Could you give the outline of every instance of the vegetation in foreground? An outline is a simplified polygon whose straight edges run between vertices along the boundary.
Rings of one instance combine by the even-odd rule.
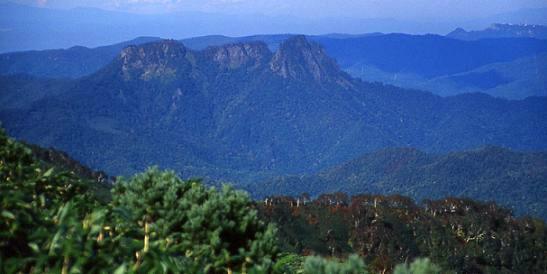
[[[137,272],[143,273],[154,272],[218,273],[227,272],[265,272],[270,270],[277,251],[274,227],[259,220],[256,211],[250,206],[251,202],[244,193],[225,186],[221,191],[203,186],[199,181],[182,181],[172,173],[152,169],[129,180],[119,179],[112,191],[112,200],[107,203],[100,203],[88,188],[89,183],[71,173],[58,171],[54,168],[44,169],[33,157],[30,149],[8,138],[2,133],[0,141],[1,146],[0,159],[1,202],[2,206],[0,243],[2,272],[43,273],[68,273],[95,272],[114,273]]]
[[[314,256],[306,257],[293,253],[280,253],[276,229],[262,220],[255,204],[242,192],[226,187],[219,190],[209,188],[194,180],[182,181],[171,172],[164,172],[153,168],[130,179],[119,179],[113,189],[111,199],[98,198],[91,182],[70,172],[51,167],[34,157],[31,149],[9,138],[1,131],[0,136],[0,272],[7,273],[247,273],[376,273],[375,268],[365,264],[364,258],[353,255],[346,260],[328,259]],[[446,272],[427,259],[419,259],[408,265],[401,264],[394,267],[394,273],[437,273]],[[536,254],[540,260],[544,260],[543,254]]]

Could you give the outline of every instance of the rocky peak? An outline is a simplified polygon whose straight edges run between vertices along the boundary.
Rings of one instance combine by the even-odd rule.
[[[186,58],[187,50],[182,44],[174,40],[163,40],[159,42],[155,42],[138,46],[130,46],[123,49],[118,58],[118,62],[120,63],[124,80],[134,79],[149,80],[157,78],[174,77],[180,67],[188,62]]]
[[[281,43],[278,49],[275,53],[270,62],[270,69],[275,73],[285,78],[291,78],[303,80],[308,79],[313,79],[322,82],[335,81],[342,73],[335,61],[326,54],[323,48],[314,42],[310,42],[302,35],[292,37]]]
[[[235,69],[244,66],[248,66],[253,68],[265,63],[269,60],[272,54],[265,43],[261,42],[253,42],[249,43],[228,44],[223,46],[209,48],[206,54],[212,58],[212,60],[223,68]]]

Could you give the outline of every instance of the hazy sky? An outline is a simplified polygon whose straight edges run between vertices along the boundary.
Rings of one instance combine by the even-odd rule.
[[[145,13],[157,13],[186,10],[236,14],[249,13],[271,15],[288,15],[300,17],[333,17],[374,18],[419,19],[441,18],[445,17],[465,19],[470,19],[527,8],[547,7],[547,0],[12,0],[16,2],[55,8],[92,7],[106,9]]]
[[[399,32],[413,34],[435,33],[443,35],[459,27],[470,30],[483,29],[494,23],[535,24],[547,25],[547,0],[0,0],[0,3],[12,2],[44,8],[34,9],[8,5],[5,10],[0,9],[0,52],[36,49],[62,48],[78,45],[93,47],[132,39],[139,36],[152,36],[177,39],[214,34],[233,36],[280,33],[322,34],[329,33],[351,33],[356,34],[376,32]],[[118,12],[105,12],[87,9],[69,10],[78,7],[96,8]]]

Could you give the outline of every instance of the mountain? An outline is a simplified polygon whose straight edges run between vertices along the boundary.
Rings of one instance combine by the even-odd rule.
[[[445,95],[450,95],[473,92],[481,92],[489,94],[493,96],[514,99],[522,99],[531,96],[547,96],[547,64],[547,53],[543,53],[534,56],[521,58],[513,61],[489,64],[467,72],[446,76],[440,77],[426,81],[415,87],[424,90],[440,90]]]
[[[406,88],[423,89],[443,96],[471,92],[482,92],[497,96],[514,99],[520,99],[530,96],[540,96],[544,94],[541,79],[546,77],[541,68],[543,63],[537,62],[547,51],[547,41],[525,38],[502,38],[474,41],[463,41],[435,35],[375,34],[352,35],[334,34],[307,37],[324,47],[328,55],[334,57],[343,69],[355,77],[359,77],[367,81],[388,83]],[[125,45],[136,45],[159,38],[142,38],[114,45],[90,49],[79,47],[63,50],[22,52],[0,55],[0,75],[27,74],[38,77],[61,78],[75,78],[90,75],[108,64]],[[258,35],[239,37],[232,37],[215,35],[190,38],[181,40],[185,47],[195,50],[203,50],[207,47],[235,43],[265,42],[271,51],[275,51],[283,41],[295,35],[285,34],[277,35]],[[476,71],[501,63],[501,72],[497,71],[478,75]],[[477,81],[487,81],[486,86],[482,82],[477,85]],[[465,74],[471,74],[471,77],[460,77]],[[503,69],[508,66],[515,68]]]
[[[0,74],[6,75],[23,74],[27,74],[40,77],[59,78],[75,78],[94,73],[114,59],[119,52],[124,48],[130,45],[138,45],[155,41],[160,40],[160,38],[152,37],[139,37],[132,40],[119,43],[112,45],[93,48],[88,48],[80,46],[76,46],[66,49],[20,52],[0,54]]]
[[[506,62],[492,63],[464,72],[440,76],[430,79],[425,78],[411,74],[388,73],[367,65],[358,65],[347,69],[346,71],[355,77],[359,77],[367,81],[377,81],[389,84],[427,91],[443,96],[448,96],[467,93],[475,93],[479,92],[488,94],[492,96],[513,99],[522,99],[532,96],[547,96],[547,92],[547,52]]]
[[[394,33],[390,34],[372,33],[359,35],[330,35],[306,36],[310,40],[315,41],[325,48],[326,52],[336,60],[343,69],[350,69],[362,65],[370,66],[392,74],[412,74],[428,79],[439,76],[465,72],[492,63],[506,62],[547,52],[547,42],[526,37],[493,39],[485,41],[461,41],[437,35],[414,35]],[[260,41],[266,42],[272,51],[276,49],[280,42],[286,39],[292,35],[257,35],[244,37],[204,36],[180,40],[189,48],[200,50],[210,46],[218,46],[226,43]]]
[[[547,26],[539,25],[528,25],[498,24],[494,24],[489,27],[485,29],[476,31],[467,31],[462,28],[458,28],[451,32],[446,35],[447,37],[456,39],[465,40],[477,40],[481,39],[504,38],[526,38],[547,39]]]
[[[487,17],[476,20],[472,20],[459,25],[457,26],[463,27],[469,29],[479,29],[486,28],[494,22],[502,22],[506,24],[521,25],[547,25],[547,7],[542,7],[540,8],[524,8],[519,10],[506,12],[492,15]]]
[[[435,35],[424,35],[418,36],[402,34],[386,34],[388,35],[371,36],[352,39],[317,39],[316,41],[325,47],[326,51],[338,61],[343,68],[347,68],[361,64],[365,64],[393,74],[414,74],[427,79],[443,75],[464,72],[490,63],[511,61],[523,57],[547,52],[547,41],[525,38],[504,38],[473,41],[462,41]]]
[[[547,51],[547,42],[525,37],[517,38],[495,38],[484,41],[462,41],[436,35],[383,34],[375,33],[359,35],[331,35],[309,36],[307,38],[324,46],[327,53],[338,61],[341,67],[353,76],[367,81],[387,83],[406,88],[425,90],[442,96],[478,92],[486,93],[493,96],[514,99],[523,99],[530,96],[544,96],[546,75],[543,60]],[[244,37],[229,37],[207,36],[181,40],[187,46],[194,49],[202,49],[209,45],[219,45],[230,42],[265,41],[271,50],[275,50],[281,41],[289,37],[289,35],[259,35]]]
[[[321,38],[315,40],[325,46],[326,51],[340,63],[341,67],[353,76],[367,81],[380,82],[406,88],[425,90],[443,96],[474,92],[480,92],[503,98],[522,99],[531,96],[545,96],[544,84],[546,76],[543,60],[545,56],[547,41],[527,38],[501,38],[472,41],[462,41],[434,35],[414,36],[399,34],[390,34],[353,39],[342,39],[332,40]]]
[[[486,95],[473,94],[444,98],[427,93],[360,81],[346,74],[320,45],[301,36],[294,36],[283,42],[274,53],[262,42],[238,43],[208,48],[200,51],[190,50],[177,41],[165,40],[126,48],[109,64],[93,74],[82,78],[49,84],[42,79],[27,78],[23,80],[18,76],[4,76],[3,81],[10,84],[1,87],[0,101],[9,103],[0,106],[0,119],[12,136],[43,146],[52,146],[67,152],[85,164],[113,175],[129,174],[155,164],[193,176],[207,175],[240,182],[256,175],[313,172],[381,148],[396,146],[411,146],[431,152],[443,152],[493,144],[518,149],[545,149],[547,145],[546,98],[530,98],[519,101],[496,99]]]
[[[274,194],[295,196],[305,192],[315,196],[323,193],[344,192],[352,194],[357,193],[369,193],[391,195],[396,194],[407,195],[415,200],[430,199],[439,199],[450,196],[465,197],[482,201],[492,201],[509,208],[518,214],[528,214],[546,219],[547,191],[543,183],[547,181],[547,152],[520,152],[489,146],[480,149],[442,154],[429,154],[412,148],[391,148],[369,153],[335,167],[330,168],[313,175],[280,177],[258,184],[253,184],[248,187],[249,191],[258,197],[268,196]]]

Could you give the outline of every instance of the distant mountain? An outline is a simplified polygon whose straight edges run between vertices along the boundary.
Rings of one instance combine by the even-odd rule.
[[[506,38],[471,41],[462,41],[435,35],[426,35],[386,34],[388,35],[373,36],[350,39],[329,39],[319,38],[315,40],[325,47],[326,51],[338,61],[343,68],[353,67],[361,64],[372,66],[385,72],[396,74],[413,74],[428,79],[440,76],[468,71],[491,63],[511,61],[523,57],[547,52],[547,41],[524,38]]]
[[[494,22],[502,22],[507,24],[520,25],[547,25],[547,8],[543,7],[544,8],[526,8],[514,11],[496,14],[483,18],[464,23],[459,25],[469,29],[479,29],[481,25],[484,28],[490,25]]]
[[[435,35],[378,34],[360,35],[339,35],[310,36],[307,38],[321,44],[328,54],[336,59],[342,68],[354,73],[364,67],[376,69],[387,75],[398,76],[412,75],[426,79],[466,72],[493,63],[508,62],[521,58],[534,56],[547,52],[547,41],[525,38],[504,38],[482,41],[461,41]],[[0,74],[24,73],[41,77],[78,77],[91,74],[112,60],[123,46],[156,40],[159,38],[142,38],[114,45],[91,49],[78,47],[65,50],[24,52],[0,55]],[[280,43],[293,35],[287,34],[278,35],[260,35],[240,37],[214,36],[204,36],[180,40],[186,47],[196,50],[202,50],[209,46],[219,46],[230,43],[265,42],[272,51],[276,50]]]
[[[521,99],[531,96],[545,96],[545,84],[547,74],[543,68],[545,63],[543,60],[547,51],[547,42],[528,38],[499,38],[486,41],[459,41],[445,37],[432,35],[378,34],[366,35],[334,35],[308,36],[308,39],[315,41],[324,46],[328,54],[332,56],[339,62],[341,67],[353,76],[367,81],[387,83],[406,88],[421,89],[443,96],[474,92],[482,92],[494,96],[515,99]],[[202,49],[209,45],[219,45],[226,42],[264,40],[273,51],[286,36],[272,36],[226,37],[206,36],[181,41],[193,49]]]
[[[429,79],[435,77],[468,71],[488,64],[511,61],[521,58],[547,52],[547,42],[526,38],[503,38],[487,41],[460,41],[437,35],[420,35],[371,33],[359,35],[330,35],[308,36],[308,38],[322,45],[330,56],[334,57],[343,69],[353,68],[362,65],[372,66],[387,73],[398,74],[412,74]],[[257,35],[244,37],[204,36],[181,40],[181,42],[190,48],[200,50],[210,46],[216,46],[228,43],[241,42],[263,41],[274,51],[280,42],[286,39],[292,35]]]
[[[536,153],[518,152],[496,147],[486,147],[481,149],[443,154],[428,154],[415,149],[405,148],[392,148],[370,153],[335,167],[327,169],[314,175],[281,177],[258,184],[253,184],[248,187],[249,191],[258,197],[273,195],[299,195],[305,192],[315,196],[323,193],[342,192],[351,193],[397,194],[406,195],[418,200],[443,198],[449,196],[465,197],[485,201],[494,201],[499,204],[512,209],[518,214],[529,214],[547,219],[547,189],[544,184],[547,180],[547,152]]]
[[[21,52],[0,54],[0,74],[8,75],[19,74],[27,74],[40,77],[59,78],[75,78],[90,74],[95,72],[113,60],[122,49],[130,45],[138,45],[155,41],[160,40],[160,38],[152,37],[140,37],[132,40],[112,45],[93,48],[89,48],[77,46],[66,49]]]
[[[489,27],[483,30],[473,31],[467,31],[462,28],[458,28],[455,30],[447,34],[447,37],[457,39],[470,41],[469,40],[489,39],[496,38],[526,38],[547,39],[547,26],[539,25],[524,25],[502,24],[494,24]]]
[[[294,36],[280,44],[274,53],[265,43],[257,42],[229,44],[198,51],[190,50],[177,41],[165,40],[126,48],[109,64],[94,74],[79,79],[58,81],[38,79],[26,76],[4,76],[1,80],[8,84],[0,86],[0,119],[12,136],[43,146],[52,146],[67,152],[85,164],[113,175],[128,174],[155,164],[194,176],[213,175],[223,178],[241,182],[249,175],[313,172],[381,148],[396,146],[412,146],[431,152],[441,152],[465,149],[490,144],[525,150],[547,148],[547,120],[547,98],[530,98],[520,101],[496,99],[486,95],[474,94],[443,98],[428,93],[359,81],[346,74],[318,43],[308,41],[304,36]]]
[[[532,96],[547,96],[547,52],[535,55],[521,58],[512,61],[488,64],[465,72],[440,76],[430,79],[411,74],[389,73],[367,65],[357,65],[346,69],[347,72],[356,77],[359,77],[367,81],[377,81],[398,86],[417,89],[431,92],[443,96],[448,96],[466,93],[474,93],[479,92],[488,94],[493,96],[511,99],[522,99]]]

